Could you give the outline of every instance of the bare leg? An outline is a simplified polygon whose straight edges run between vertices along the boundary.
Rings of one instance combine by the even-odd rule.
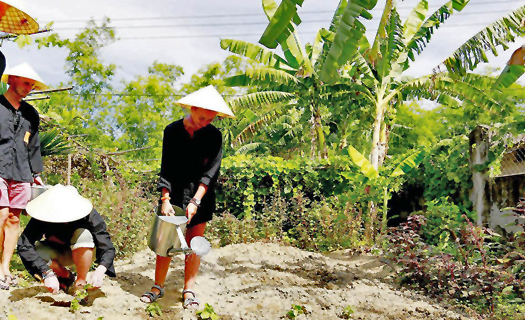
[[[51,263],[50,267],[58,277],[67,278],[69,275],[69,271],[65,268],[58,264],[56,261],[52,260]]]
[[[20,221],[19,217],[22,210],[20,209],[10,209],[8,218],[4,226],[4,241],[2,257],[2,271],[4,276],[11,275],[10,270],[10,262],[16,246],[19,234],[20,226]]]
[[[155,279],[155,285],[157,285],[163,288],[164,287],[164,283],[168,272],[170,263],[171,261],[171,257],[164,257],[159,255],[158,254],[156,258]],[[161,291],[156,288],[151,288],[151,292],[152,292],[157,295],[159,295]],[[141,300],[143,302],[149,303],[150,299],[146,297],[142,297]]]
[[[3,269],[2,265],[1,267],[2,262],[2,258],[4,250],[4,237],[5,239],[4,233],[5,225],[9,216],[9,207],[1,207],[0,210],[0,280],[3,280],[5,275]]]
[[[195,254],[185,256],[185,281],[184,290],[193,290],[195,284],[196,276],[199,270],[200,264],[200,257]],[[205,231],[206,223],[202,223],[186,229],[186,240],[189,245],[194,236],[203,236]],[[189,293],[184,294],[184,299],[193,297],[193,295]]]
[[[73,260],[77,270],[77,278],[74,286],[83,286],[87,284],[86,278],[91,265],[93,260],[93,248],[79,248],[72,250],[72,254]]]

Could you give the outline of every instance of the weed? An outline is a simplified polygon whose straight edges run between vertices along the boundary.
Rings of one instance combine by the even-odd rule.
[[[342,312],[342,318],[345,319],[351,319],[353,313],[355,312],[352,306],[348,305],[350,306],[345,307]]]
[[[153,303],[147,305],[147,306],[145,309],[146,313],[149,314],[150,317],[153,317],[162,316],[162,311],[160,306],[157,302],[153,302]]]
[[[206,303],[204,308],[201,310],[197,311],[196,314],[197,315],[199,320],[206,320],[204,319],[217,320],[221,318],[216,314],[216,313],[213,308],[210,304]]]
[[[286,315],[289,319],[295,319],[301,314],[305,314],[306,312],[306,310],[304,306],[296,305],[292,305],[291,308],[292,309],[288,311]]]
[[[82,302],[83,303],[84,303],[84,299],[88,296],[87,289],[91,286],[85,286],[85,287],[81,289],[77,289],[74,294],[74,298],[71,302],[69,309],[70,313],[74,313],[79,310],[80,310]]]

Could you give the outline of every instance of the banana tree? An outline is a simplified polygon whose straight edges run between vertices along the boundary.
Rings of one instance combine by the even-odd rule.
[[[366,29],[361,20],[373,18],[370,11],[377,5],[377,0],[341,0],[329,29],[324,32],[324,44],[317,63],[319,78],[324,83],[333,84],[353,82],[364,87],[360,95],[365,97],[374,111],[374,119],[372,141],[372,150],[369,157],[371,164],[376,170],[381,165],[387,153],[390,128],[391,123],[385,123],[385,115],[393,111],[406,100],[424,98],[455,107],[460,107],[463,101],[473,102],[476,106],[493,108],[494,112],[504,107],[484,86],[492,81],[487,77],[471,76],[466,72],[474,69],[479,63],[488,61],[485,52],[489,50],[496,54],[498,45],[505,48],[508,43],[515,41],[515,37],[525,35],[522,23],[525,17],[525,5],[503,18],[489,25],[463,44],[448,58],[436,67],[433,74],[407,81],[404,72],[429,43],[434,31],[445,23],[449,17],[460,12],[469,4],[470,0],[451,0],[429,15],[428,0],[421,0],[412,11],[404,23],[400,19],[395,0],[386,0],[385,6],[374,41],[370,43],[365,36]],[[291,16],[283,33],[294,29],[298,21]],[[273,38],[264,39],[269,45],[274,38],[278,40],[281,34],[273,34]],[[266,30],[272,26],[273,20]]]
[[[401,162],[389,175],[381,177],[378,170],[376,170],[371,162],[367,160],[365,156],[355,149],[351,145],[348,149],[348,153],[352,161],[359,169],[360,173],[346,172],[342,174],[348,179],[356,182],[360,185],[365,185],[370,182],[381,178],[389,180],[384,184],[383,191],[383,211],[381,233],[384,234],[386,230],[387,224],[388,201],[390,192],[392,192],[392,185],[391,185],[393,178],[404,175],[420,165],[425,155],[424,151],[417,151],[403,160]]]
[[[326,134],[328,130],[326,123],[331,114],[335,105],[345,104],[351,107],[358,104],[355,102],[367,97],[359,96],[362,86],[352,81],[344,81],[334,84],[326,84],[319,79],[317,66],[319,62],[320,54],[323,50],[323,44],[331,34],[328,30],[323,29],[318,32],[314,42],[302,47],[294,26],[301,22],[297,14],[297,6],[302,4],[304,0],[284,0],[278,7],[274,0],[262,0],[263,9],[270,22],[268,27],[259,41],[263,46],[238,40],[225,39],[220,42],[222,48],[259,64],[243,73],[225,79],[226,84],[233,86],[244,86],[257,87],[259,90],[230,101],[230,105],[235,109],[259,109],[263,106],[273,105],[273,108],[259,115],[250,123],[246,126],[246,131],[254,132],[256,127],[272,121],[283,114],[288,110],[302,110],[301,119],[307,129],[306,136],[310,138],[312,149],[312,156],[319,155],[323,157],[327,157]],[[283,52],[282,57],[270,50],[277,47],[279,44]],[[246,138],[246,134],[238,138]]]

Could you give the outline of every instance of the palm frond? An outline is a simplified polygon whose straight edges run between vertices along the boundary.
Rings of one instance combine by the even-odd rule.
[[[255,151],[265,145],[264,143],[258,142],[253,142],[245,145],[243,145],[236,150],[235,153],[236,154],[247,154],[251,152]]]
[[[420,54],[424,49],[430,40],[435,30],[439,28],[447,19],[455,13],[462,11],[464,7],[468,4],[470,0],[451,0],[442,6],[437,10],[420,25],[422,14],[414,14],[415,22],[409,23],[414,27],[408,27],[409,18],[407,20],[404,37],[405,49],[400,54],[392,68],[392,72],[391,76],[395,78],[401,75],[403,71],[409,68],[410,62],[415,60],[415,54]]]
[[[288,66],[287,62],[282,58],[273,52],[258,45],[239,40],[223,39],[220,44],[222,49],[226,50],[231,52],[248,58],[256,62],[279,69],[283,66]]]
[[[321,71],[319,76],[322,81],[329,83],[335,83],[340,77],[338,70],[350,60],[354,56],[358,49],[359,40],[363,37],[366,29],[363,24],[359,21],[359,18],[369,19],[373,18],[369,11],[375,7],[377,0],[349,0],[344,10],[344,12],[339,22],[334,39],[327,54],[326,58],[322,66]]]
[[[73,150],[65,136],[61,134],[60,130],[57,129],[53,129],[48,131],[40,132],[39,136],[40,138],[40,142],[41,154],[43,157],[55,155],[61,155],[70,154]]]
[[[273,121],[281,115],[282,110],[284,106],[279,106],[257,117],[248,123],[244,125],[244,126],[236,136],[232,140],[232,145],[241,144],[250,139],[260,130],[260,128],[268,124]]]
[[[493,23],[478,33],[461,46],[448,58],[442,64],[446,67],[449,72],[461,75],[466,74],[467,70],[473,70],[477,67],[479,63],[488,62],[486,51],[490,51],[497,57],[497,47],[501,46],[504,50],[508,49],[508,44],[514,42],[516,38],[525,36],[525,30],[523,27],[523,22],[525,19],[525,6],[522,6],[510,14]]]
[[[296,98],[296,95],[292,93],[275,91],[263,91],[259,92],[247,94],[231,100],[228,102],[229,106],[235,110],[247,108],[252,108],[256,106],[266,105],[276,103],[285,102]]]
[[[261,67],[259,68],[251,68],[247,69],[245,73],[238,75],[230,77],[224,79],[225,85],[230,86],[243,86],[258,85],[267,86],[271,85],[280,84],[288,86],[293,86],[299,83],[299,80],[295,77],[284,71],[266,67]]]
[[[286,41],[295,30],[295,26],[300,25],[301,20],[297,13],[297,6],[302,6],[304,0],[283,0],[270,18],[270,22],[260,39],[259,43],[269,48],[275,49],[277,45]]]

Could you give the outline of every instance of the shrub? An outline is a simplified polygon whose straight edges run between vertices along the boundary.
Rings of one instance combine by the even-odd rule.
[[[451,248],[455,248],[448,253],[442,252],[422,241],[421,230],[427,218],[420,216],[410,216],[407,222],[395,228],[390,229],[389,239],[390,245],[387,256],[392,261],[399,264],[401,283],[423,291],[433,296],[442,297],[471,306],[482,314],[487,314],[494,316],[500,305],[522,302],[525,294],[525,284],[523,277],[524,256],[518,252],[513,251],[511,247],[507,248],[507,253],[502,257],[501,253],[503,249],[499,243],[501,237],[488,229],[475,227],[465,215],[462,216],[466,224],[449,231],[451,236]]]
[[[88,179],[83,179],[75,186],[81,195],[91,200],[94,207],[104,218],[113,243],[116,249],[118,258],[126,257],[144,248],[145,248],[147,235],[151,227],[151,218],[154,212],[157,196],[150,193],[139,187],[132,187],[128,182],[113,183],[107,180],[98,180],[92,181]]]

